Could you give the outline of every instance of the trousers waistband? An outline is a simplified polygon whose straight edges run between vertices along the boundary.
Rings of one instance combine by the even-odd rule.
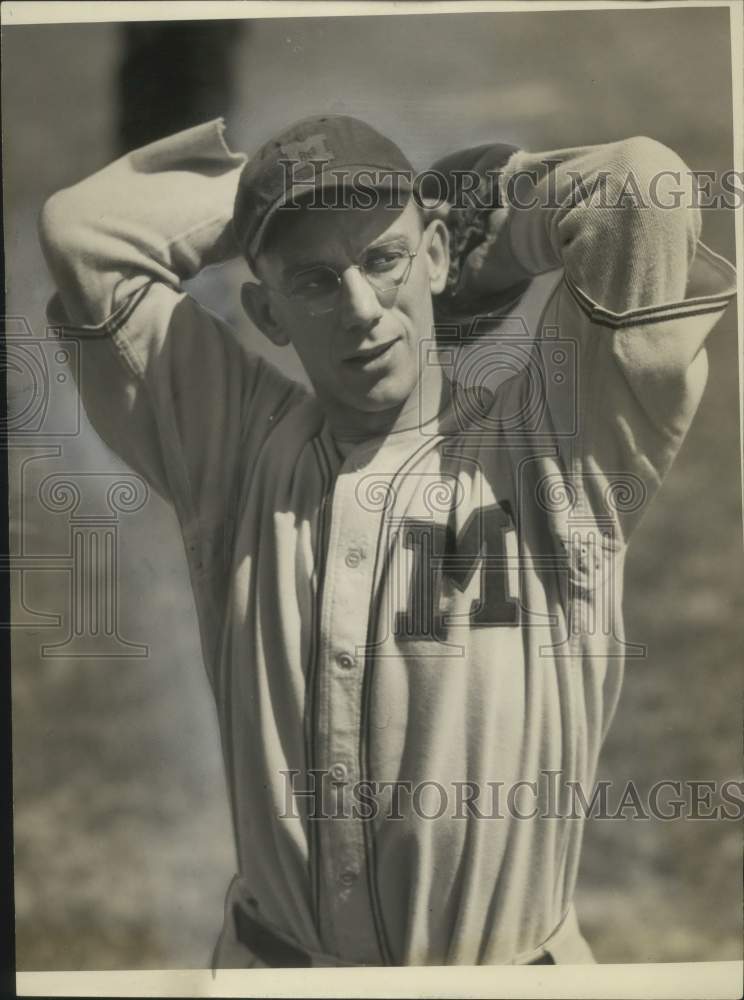
[[[337,958],[307,951],[281,938],[265,926],[248,915],[238,904],[234,904],[233,915],[238,940],[243,944],[266,966],[276,968],[293,968],[324,967],[346,965]],[[523,960],[520,964],[557,964],[551,953],[542,946],[537,956]]]
[[[228,893],[223,936],[234,939],[243,955],[238,967],[245,967],[244,963],[280,968],[353,967],[360,963],[344,961],[333,955],[305,948],[278,929],[267,923],[252,900],[247,900],[242,893],[235,895]],[[489,963],[487,957],[483,964],[516,964],[520,965],[576,963],[593,963],[594,959],[587,943],[581,934],[573,905],[571,905],[552,933],[538,945],[519,954],[507,962]],[[224,967],[217,955],[220,949],[219,943],[215,956],[215,964]]]

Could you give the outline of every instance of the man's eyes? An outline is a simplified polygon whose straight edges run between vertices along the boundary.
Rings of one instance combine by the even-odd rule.
[[[336,273],[329,269],[318,268],[318,269],[301,273],[295,276],[291,281],[290,286],[294,292],[309,293],[329,290],[336,287],[338,283]]]
[[[365,269],[378,271],[393,267],[397,264],[404,258],[408,256],[407,252],[399,248],[392,249],[378,250],[367,256],[363,265]]]
[[[292,294],[310,295],[323,293],[333,290],[337,287],[339,279],[338,273],[331,267],[320,265],[299,272],[290,279],[289,286]],[[408,251],[400,247],[389,247],[376,249],[367,254],[361,263],[363,271],[377,274],[386,273],[398,267],[403,260],[407,260],[411,256]]]

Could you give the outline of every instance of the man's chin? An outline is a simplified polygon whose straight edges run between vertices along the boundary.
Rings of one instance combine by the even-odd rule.
[[[386,393],[373,393],[351,399],[346,398],[340,407],[337,403],[329,414],[341,438],[347,436],[351,438],[373,436],[386,433],[397,421],[407,402],[407,398],[401,398],[400,394]]]
[[[404,391],[399,387],[391,387],[378,384],[369,392],[359,396],[355,401],[355,408],[362,412],[381,414],[386,412],[395,413],[399,412],[409,399],[410,393]]]
[[[411,388],[397,380],[382,378],[363,391],[350,392],[348,385],[344,387],[345,391],[334,393],[332,397],[326,394],[317,393],[322,406],[325,394],[325,407],[335,424],[339,426],[347,423],[349,431],[353,428],[371,433],[381,432],[393,424],[403,409],[410,403],[415,384]]]

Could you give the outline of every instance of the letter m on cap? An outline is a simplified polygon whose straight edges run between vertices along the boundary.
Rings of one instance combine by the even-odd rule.
[[[311,161],[330,161],[335,159],[334,154],[328,148],[326,144],[326,136],[323,132],[309,136],[305,140],[287,143],[281,146],[281,152],[285,158],[291,161],[300,161],[304,163]]]

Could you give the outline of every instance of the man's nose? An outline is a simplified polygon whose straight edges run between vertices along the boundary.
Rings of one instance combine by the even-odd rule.
[[[349,330],[368,330],[375,326],[382,317],[383,311],[380,301],[374,289],[357,267],[351,266],[343,273],[341,284],[341,300],[340,315],[343,326]]]

